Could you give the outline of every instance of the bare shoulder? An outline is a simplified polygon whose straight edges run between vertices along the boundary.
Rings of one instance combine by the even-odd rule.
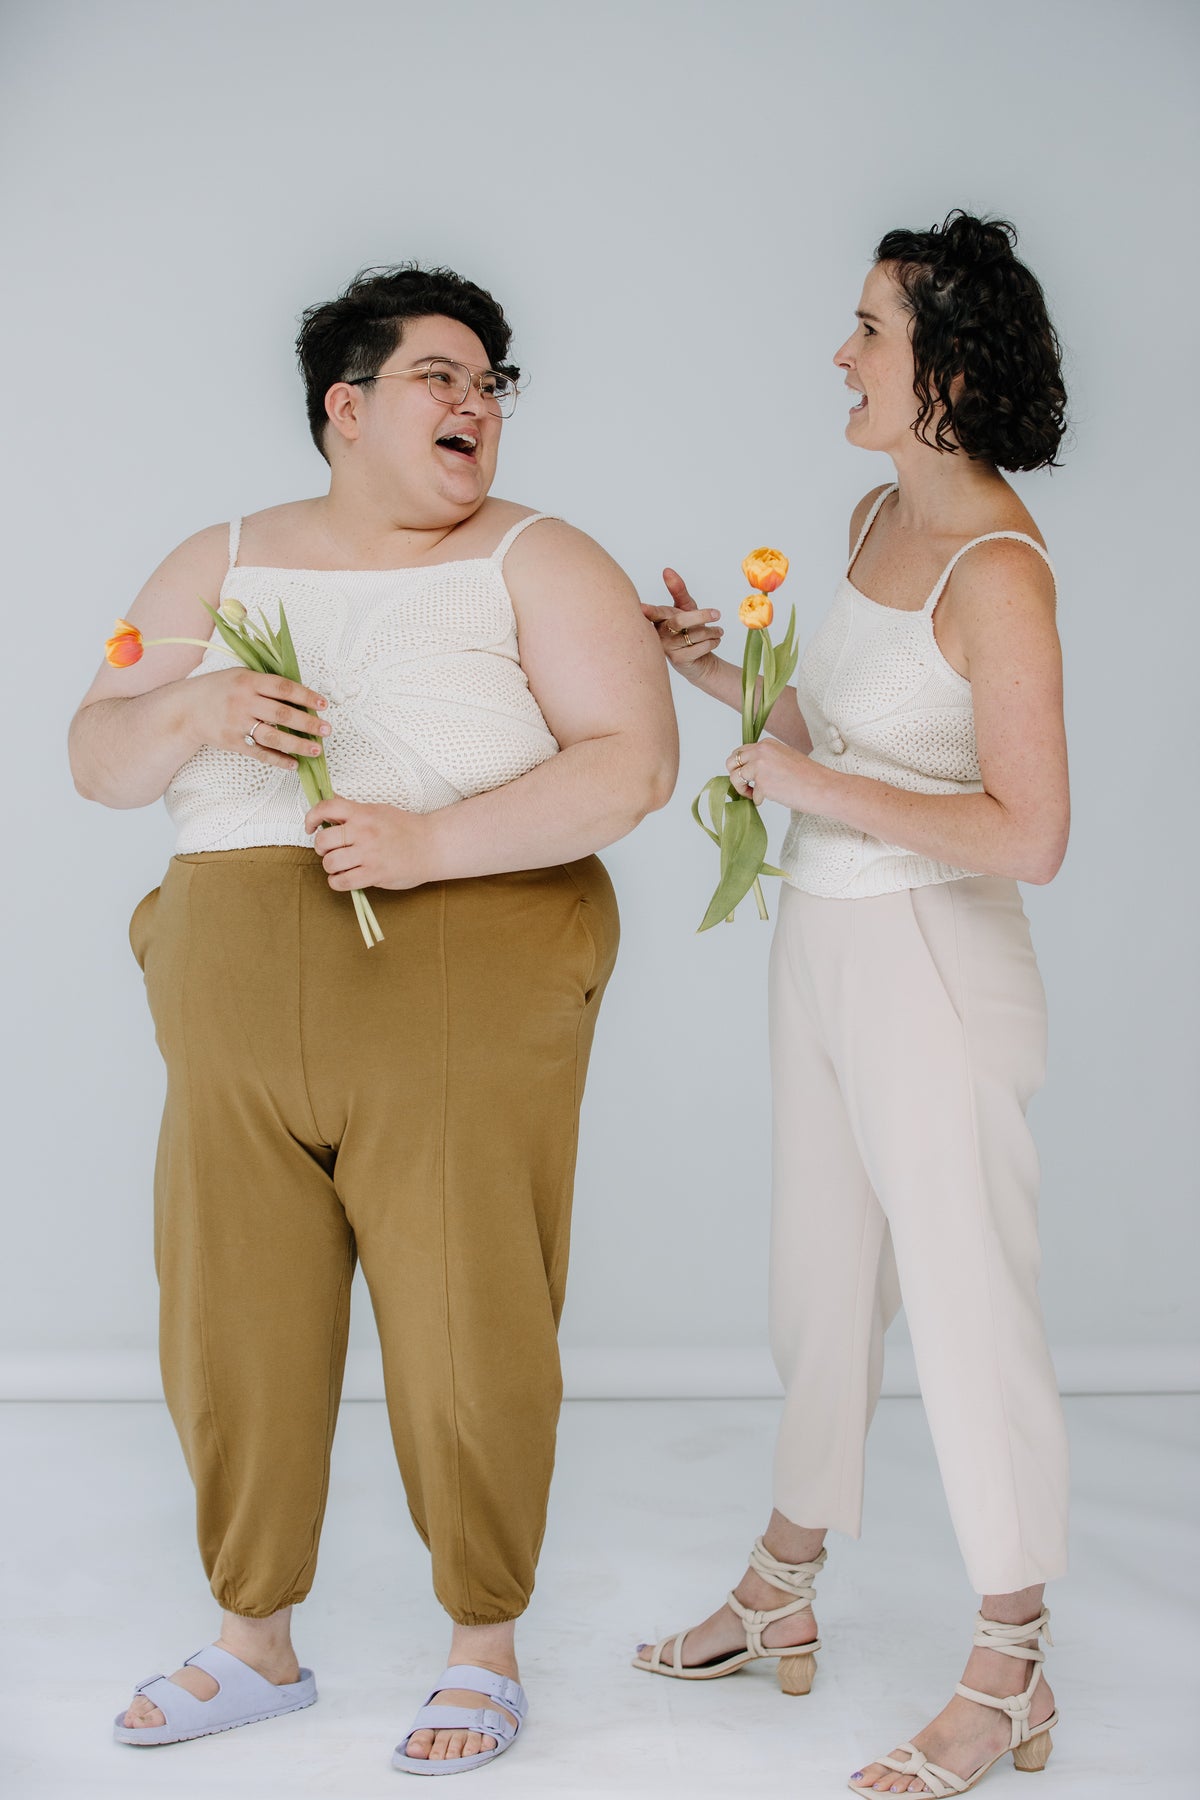
[[[210,600],[218,594],[228,565],[229,525],[227,521],[202,528],[171,550],[150,576],[135,601],[129,615],[135,623],[139,623],[138,610],[146,611],[171,602],[173,596],[185,596],[194,605],[197,593]]]
[[[561,603],[586,600],[593,601],[605,595],[636,605],[636,593],[627,575],[603,547],[584,532],[560,519],[546,518],[519,535],[505,559],[505,577],[515,597],[532,599],[555,594]],[[533,509],[522,509],[522,516],[529,516]]]
[[[964,616],[979,614],[995,617],[1022,615],[1054,617],[1057,585],[1045,557],[1030,544],[1011,538],[998,538],[974,545],[957,563],[947,584],[946,597],[953,595],[954,609]]]
[[[870,491],[858,502],[851,515],[848,540],[850,552],[852,552],[872,506],[894,484],[884,483]]]

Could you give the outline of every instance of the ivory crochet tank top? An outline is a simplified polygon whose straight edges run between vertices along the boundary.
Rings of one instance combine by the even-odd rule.
[[[898,489],[894,483],[879,496],[865,521],[830,610],[805,649],[796,677],[797,698],[813,743],[812,758],[820,764],[917,792],[951,795],[981,792],[970,683],[945,660],[933,634],[934,611],[958,559],[977,544],[1005,537],[1027,543],[1054,569],[1044,549],[1029,535],[1009,530],[986,533],[958,549],[920,611],[898,609],[871,600],[852,585],[849,574],[883,502]],[[826,897],[860,898],[962,878],[975,872],[945,864],[866,834],[841,821],[793,812],[779,861],[789,883],[805,892]]]
[[[514,612],[502,570],[506,552],[520,532],[547,515],[533,514],[515,523],[490,556],[398,569],[332,571],[237,565],[241,519],[230,524],[230,566],[220,591],[275,624],[280,600],[285,604],[303,680],[329,699],[326,755],[334,791],[345,798],[425,813],[503,785],[552,757],[559,751],[520,665]],[[252,758],[205,744],[176,772],[164,797],[177,831],[177,854],[272,845],[310,845],[302,825],[307,808],[295,770],[270,767]],[[240,666],[215,633],[193,675]]]

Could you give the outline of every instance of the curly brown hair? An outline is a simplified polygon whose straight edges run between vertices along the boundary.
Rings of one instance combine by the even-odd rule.
[[[1007,221],[979,218],[957,208],[939,225],[924,231],[898,229],[887,232],[875,249],[876,262],[887,265],[910,306],[918,415],[912,428],[920,440],[945,453],[962,453],[1008,471],[1057,466],[1065,429],[1066,394],[1061,371],[1062,350],[1036,277],[1014,254],[1018,233]],[[950,386],[961,376],[961,389],[953,399]]]
[[[311,306],[303,314],[295,349],[305,385],[309,428],[316,447],[328,461],[323,441],[328,421],[324,401],[329,388],[353,373],[374,376],[400,344],[406,320],[437,315],[450,317],[468,326],[480,339],[493,368],[518,380],[521,370],[506,359],[513,334],[501,306],[489,292],[446,267],[422,268],[415,263],[361,270],[337,299]]]

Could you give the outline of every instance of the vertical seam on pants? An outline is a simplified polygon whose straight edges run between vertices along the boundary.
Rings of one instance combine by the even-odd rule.
[[[844,1097],[852,1140],[865,1176],[872,1187],[855,1126],[857,1107],[853,1094],[853,1062],[848,1058],[846,1072]],[[849,995],[852,1011],[857,998],[858,961],[855,928],[858,917],[853,910],[854,902],[850,901],[850,916]],[[837,1483],[839,1508],[844,1512],[845,1502],[846,1465],[851,1445],[851,1435],[843,1432],[843,1448]],[[861,1308],[863,1291],[862,1262],[868,1221],[865,1211],[858,1255],[858,1270],[855,1298],[856,1321]],[[849,1391],[853,1369],[851,1365],[847,1367],[843,1389],[843,1417],[849,1416],[849,1407],[845,1404]],[[861,1517],[862,1496],[860,1483],[854,1510]],[[862,1435],[864,1461],[866,1431]],[[850,1036],[853,1041],[854,1028],[852,1019]],[[831,1054],[826,1043],[826,1055]],[[843,1085],[839,1078],[839,1089]]]
[[[235,1491],[223,1442],[212,1400],[213,1386],[210,1364],[201,1236],[198,1228],[199,1184],[195,1162],[195,1129],[189,1128],[188,1139],[189,1187],[193,1237],[193,1276],[195,1284],[201,1371],[204,1388],[205,1410],[215,1449],[230,1501]],[[184,977],[180,987],[186,992],[186,982],[194,936],[192,917],[193,880],[188,879],[185,902],[185,943],[187,947]],[[200,1115],[193,1102],[191,1057],[188,1052],[188,1035],[181,1021],[180,1037],[187,1085],[189,1122],[196,1120]]]
[[[446,943],[447,886],[443,882],[440,894],[439,941],[443,1036],[442,1055],[441,1110],[436,1178],[440,1213],[443,1307],[447,1364],[448,1368],[454,1489],[460,1565],[467,1612],[475,1613],[469,1573],[463,1511],[460,1454],[460,1432],[454,1359],[446,1216],[446,1150],[450,1069],[450,1007]]]
[[[970,1004],[969,989],[963,973],[959,929],[959,902],[952,882],[947,884],[953,930],[953,944],[961,1001],[960,1032],[967,1078],[967,1092],[972,1134],[973,1159],[976,1175],[976,1222],[980,1237],[983,1261],[987,1272],[990,1340],[1004,1421],[1014,1516],[1022,1559],[1027,1565],[1028,1555],[1025,1544],[1012,1446],[1013,1437],[1002,1365],[997,1350],[998,1343],[990,1256],[987,1235],[983,1222],[986,1186],[980,1160],[980,1146],[970,1043],[967,1021]]]
[[[302,932],[303,879],[301,869],[291,871],[294,882],[295,905],[296,978],[295,983],[295,1042],[302,1089],[312,1125],[315,1143],[328,1143],[317,1120],[305,1062],[303,1036],[303,955]]]
[[[330,1346],[327,1392],[329,1399],[324,1455],[324,1474],[310,1530],[310,1543],[303,1559],[287,1586],[287,1594],[291,1595],[305,1569],[310,1566],[319,1544],[319,1524],[323,1517],[328,1491],[332,1445],[335,1431],[337,1412],[333,1399],[333,1368],[337,1342],[336,1337]],[[342,1303],[353,1275],[353,1262],[348,1256],[339,1289],[335,1320],[339,1317]],[[282,1598],[275,1611],[292,1602]]]

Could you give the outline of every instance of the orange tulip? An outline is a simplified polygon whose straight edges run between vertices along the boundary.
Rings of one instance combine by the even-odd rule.
[[[789,560],[781,551],[767,547],[760,547],[749,554],[742,564],[743,572],[749,584],[766,595],[772,592],[785,580],[789,567]]]
[[[774,613],[773,602],[763,593],[753,593],[745,598],[739,608],[739,620],[750,629],[763,629],[770,626],[773,620]]]
[[[119,618],[113,635],[106,640],[105,659],[112,667],[123,668],[131,666],[141,659],[144,647],[142,635],[138,629],[127,621]]]

